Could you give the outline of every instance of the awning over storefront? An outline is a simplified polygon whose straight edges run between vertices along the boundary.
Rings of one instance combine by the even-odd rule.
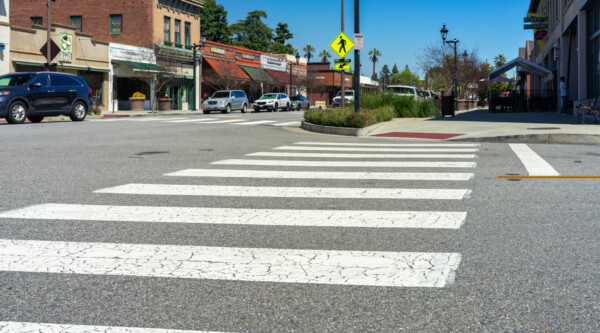
[[[538,75],[544,78],[545,80],[549,80],[553,79],[553,73],[549,70],[543,67],[525,59],[520,57],[518,57],[500,67],[489,74],[489,80],[492,80],[515,67],[521,72],[526,72],[527,74]]]
[[[193,51],[190,49],[164,45],[159,44],[155,44],[155,49],[158,57],[171,60],[185,62],[193,62]],[[197,59],[201,59],[202,53],[196,50]]]
[[[238,66],[243,69],[253,81],[258,82],[272,84],[278,84],[279,82],[264,70],[260,68],[240,65]]]
[[[285,85],[289,85],[290,83],[290,77],[289,73],[285,72],[270,70],[266,69],[265,71],[270,75],[274,77],[280,84]]]
[[[110,69],[107,68],[89,67],[73,65],[59,64],[58,63],[57,68],[62,69],[67,69],[87,71],[100,72],[110,72]],[[45,66],[45,62],[40,62],[21,60],[13,60],[16,65],[31,66],[43,67]]]
[[[223,61],[205,57],[204,58],[211,67],[216,71],[219,76],[226,78],[231,78],[250,81],[250,77],[237,65],[233,62]]]
[[[117,60],[113,60],[113,63],[115,63],[126,66],[130,68],[135,71],[157,71],[158,69],[158,65],[154,64],[127,61]]]

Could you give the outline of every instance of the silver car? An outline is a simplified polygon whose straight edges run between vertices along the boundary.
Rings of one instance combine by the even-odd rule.
[[[310,107],[310,102],[307,98],[302,95],[291,96],[290,98],[292,110],[296,110],[300,111],[303,108],[308,110]]]
[[[208,115],[212,111],[219,111],[223,113],[231,113],[232,110],[241,110],[242,113],[246,113],[249,105],[248,99],[244,91],[240,90],[224,90],[220,91],[217,91],[208,99],[203,103],[203,112]]]

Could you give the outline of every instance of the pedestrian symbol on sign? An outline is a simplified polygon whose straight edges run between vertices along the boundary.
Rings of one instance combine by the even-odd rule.
[[[334,39],[334,40],[330,45],[331,49],[333,49],[338,56],[343,59],[354,46],[354,44],[351,39],[349,39],[347,35],[342,32]]]
[[[341,35],[340,37],[340,42],[339,40],[338,45],[341,45],[338,52],[336,53],[342,53],[342,49],[344,53],[347,53],[345,45],[346,45],[346,41]]]

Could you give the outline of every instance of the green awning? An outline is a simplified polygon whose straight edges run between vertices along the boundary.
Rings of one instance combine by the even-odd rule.
[[[109,69],[90,67],[71,65],[58,64],[56,68],[63,69],[67,69],[87,71],[100,72],[110,72],[110,69]],[[22,61],[16,60],[18,61],[14,61],[16,65],[33,66],[40,67],[44,67],[46,63],[34,62]]]
[[[279,84],[277,80],[270,75],[264,70],[260,68],[246,66],[242,65],[237,65],[241,68],[251,77],[253,81],[266,83],[278,85]]]
[[[143,71],[157,71],[158,69],[158,65],[154,64],[136,62],[126,61],[117,60],[113,60],[114,63],[117,63],[128,67],[134,70]]]

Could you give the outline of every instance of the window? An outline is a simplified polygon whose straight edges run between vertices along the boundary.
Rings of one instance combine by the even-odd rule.
[[[185,36],[185,44],[186,46],[190,46],[191,44],[191,25],[189,22],[185,22],[185,32],[184,30]]]
[[[174,41],[176,46],[181,46],[181,21],[176,19],[174,22],[174,29],[175,27],[174,36]]]
[[[51,75],[51,85],[54,86],[82,86],[75,79],[62,75]]]
[[[9,75],[1,76],[0,79],[0,87],[19,86],[24,85],[32,79],[35,75],[33,74],[12,74],[14,75]]]
[[[167,45],[171,45],[171,21],[170,17],[166,17],[165,15],[164,20],[164,43]]]
[[[43,25],[43,21],[42,17],[31,17],[31,24],[34,25],[34,24],[39,25]]]
[[[70,19],[70,25],[76,27],[77,27],[77,31],[82,32],[82,16],[71,16]]]
[[[44,74],[39,76],[32,81],[32,84],[39,83],[43,84],[42,85],[42,87],[47,87],[50,85],[49,82],[48,75]]]
[[[117,34],[119,34],[123,32],[122,21],[122,15],[118,14],[119,15],[110,15],[110,33]]]

